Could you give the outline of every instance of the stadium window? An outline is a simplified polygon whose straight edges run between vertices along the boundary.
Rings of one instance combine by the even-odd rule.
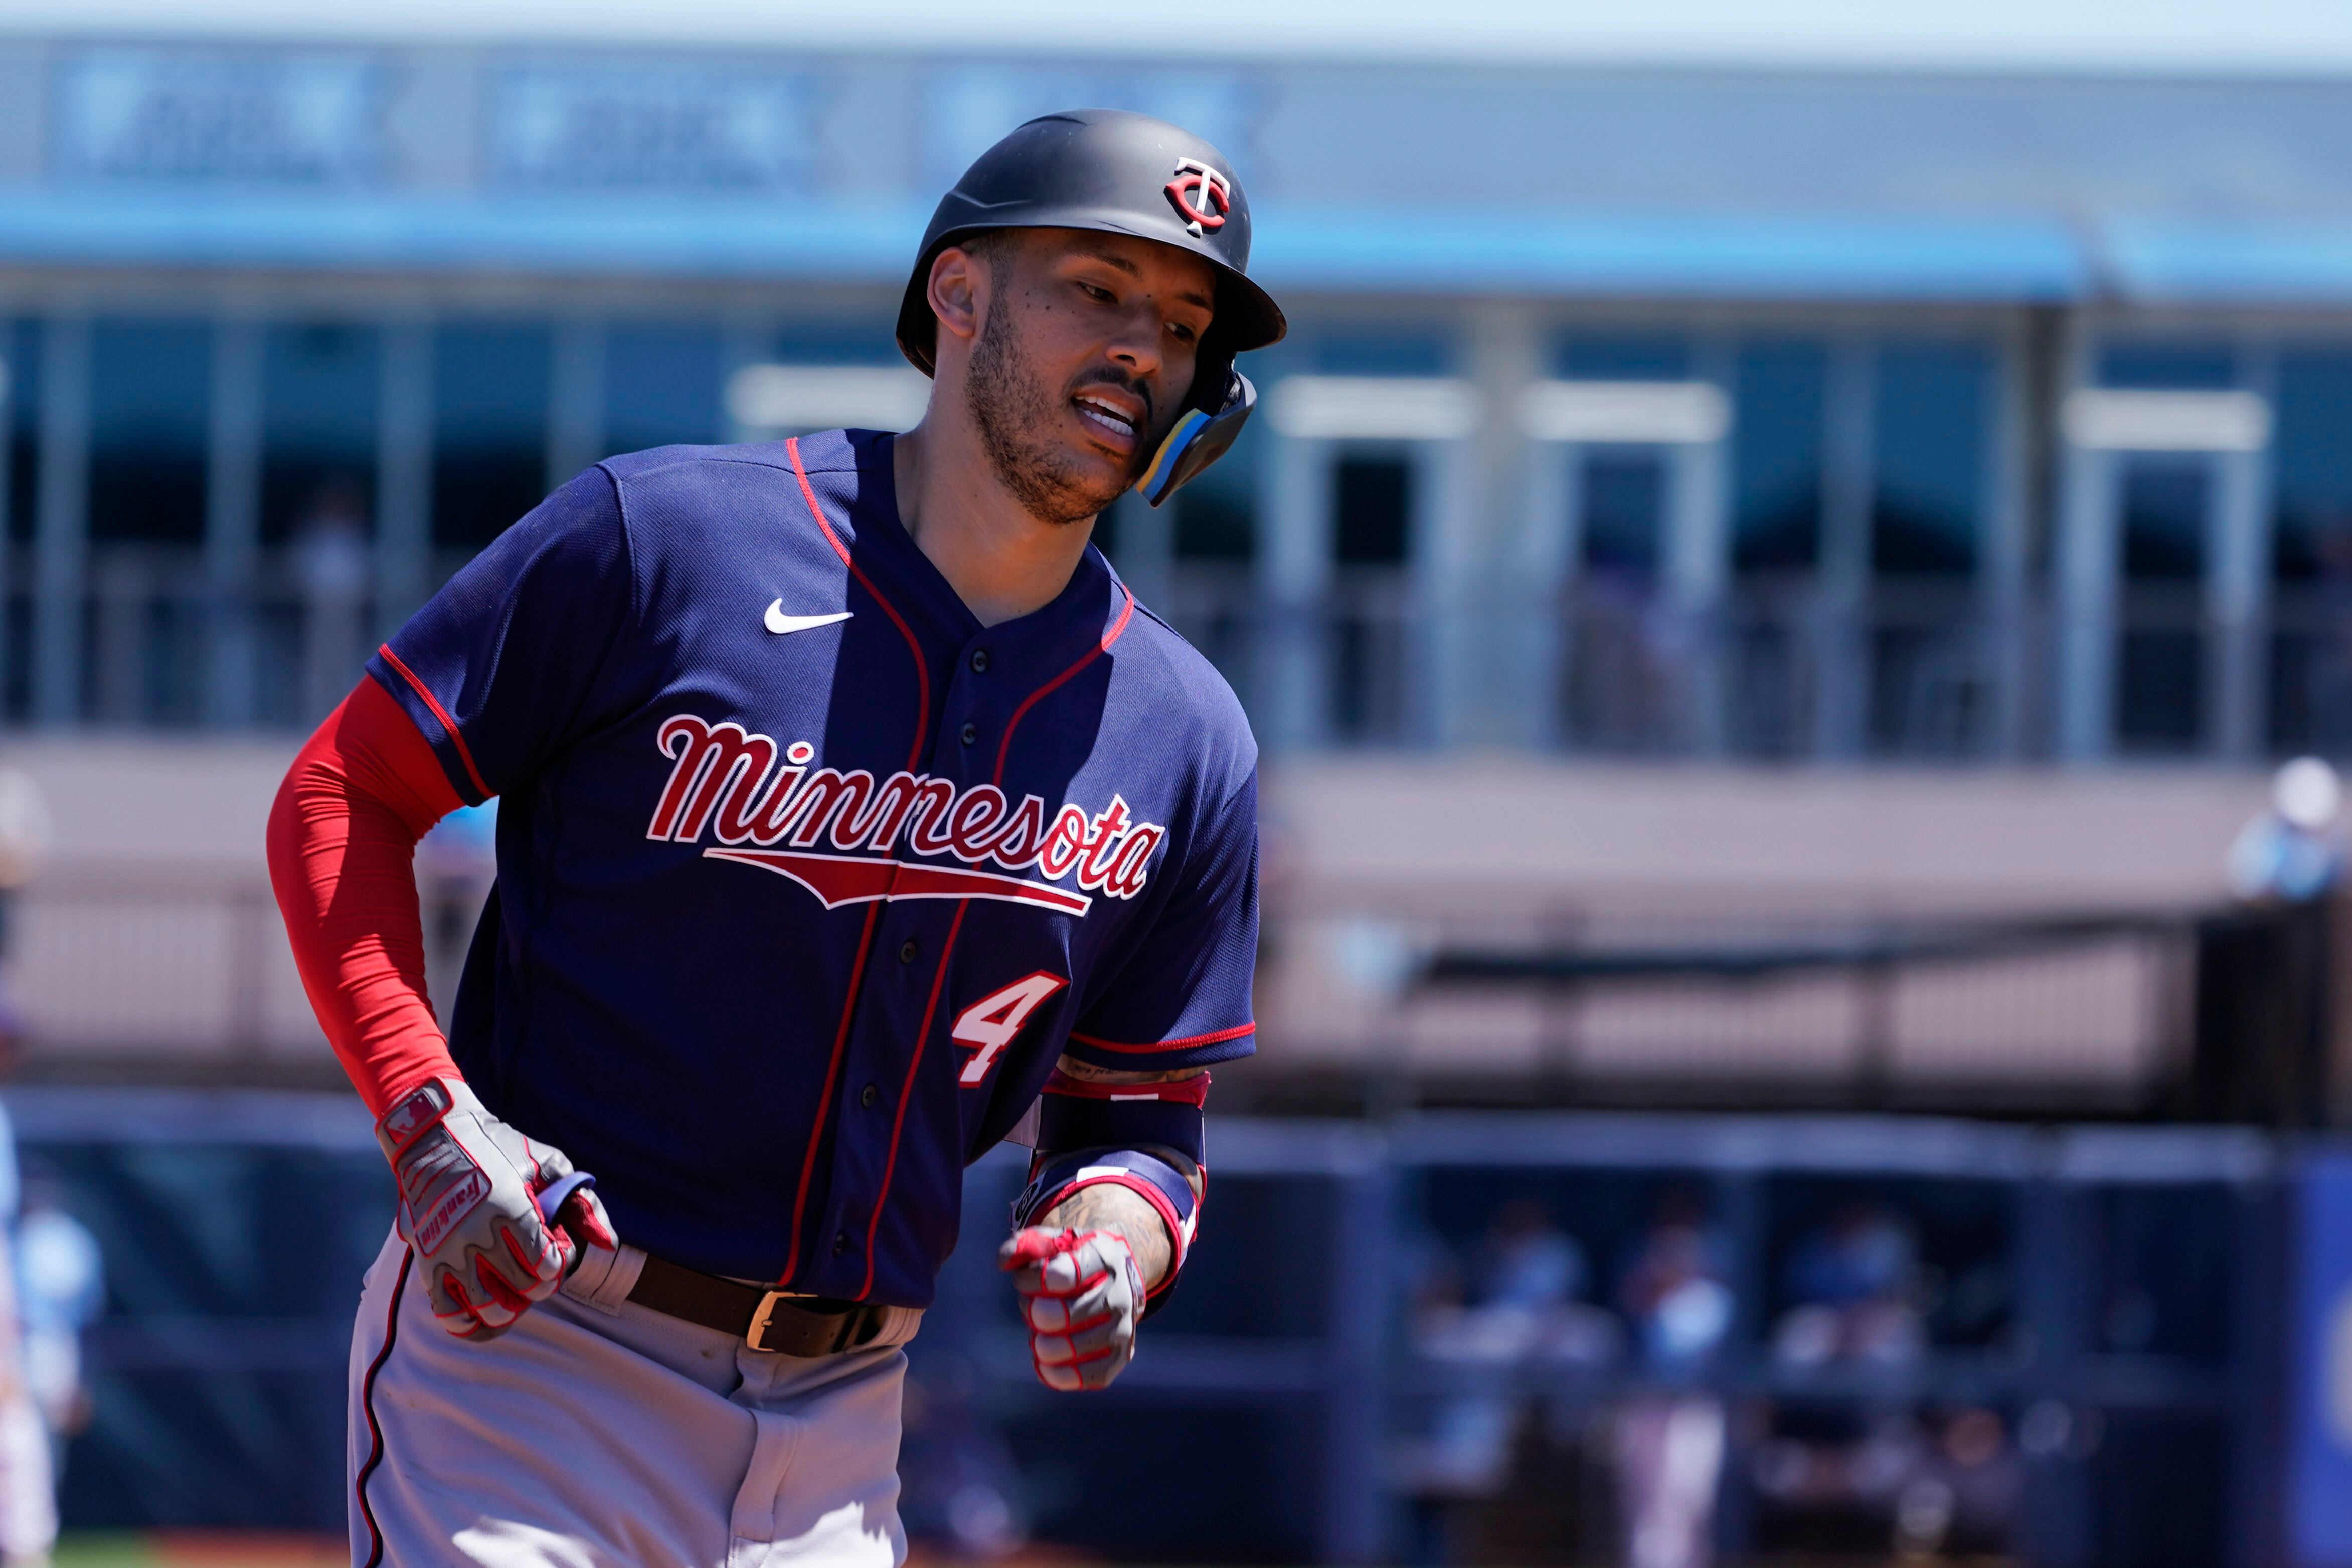
[[[2122,510],[2123,570],[2130,583],[2196,584],[2202,580],[2210,483],[2209,469],[2202,462],[2135,458],[2124,469]]]
[[[1335,507],[1334,559],[1341,566],[1402,566],[1408,557],[1412,480],[1409,462],[1401,456],[1357,455],[1341,457],[1336,465],[1333,492]]]
[[[551,387],[550,334],[543,326],[504,323],[446,325],[436,333],[434,359],[434,408],[433,536],[435,544],[478,549],[538,504],[547,492],[547,424]]]
[[[1557,371],[1563,379],[1607,381],[1685,381],[1691,376],[1690,345],[1679,337],[1665,335],[1576,333],[1565,340],[1557,357]]]
[[[1872,559],[1875,571],[1890,575],[1966,575],[1978,564],[1984,508],[1990,361],[1986,351],[1971,344],[1890,347],[1878,356],[1874,418],[1875,484],[1872,520]]]
[[[0,322],[0,365],[6,372],[5,405],[0,414],[0,502],[6,513],[5,539],[12,544],[30,541],[37,528],[40,450],[39,439],[42,330],[37,321]],[[5,615],[0,618],[0,713],[12,722],[21,722],[30,710],[31,595],[28,591],[9,593],[5,601]]]
[[[263,353],[264,446],[260,531],[263,541],[273,546],[308,539],[331,529],[370,534],[375,499],[379,394],[382,373],[380,335],[373,328],[347,325],[301,324],[273,327],[266,336]]]
[[[1742,573],[1810,569],[1818,558],[1821,526],[1822,471],[1827,365],[1825,351],[1812,344],[1778,343],[1751,346],[1739,354],[1735,374],[1737,416],[1733,440],[1734,485],[1733,566]]]
[[[117,320],[96,323],[91,340],[91,402],[89,533],[99,541],[198,542],[205,532],[213,332],[202,323]]]
[[[906,362],[896,342],[894,323],[883,320],[844,319],[836,317],[787,322],[776,329],[772,340],[773,359],[785,363],[898,366]]]
[[[2206,342],[2125,341],[2107,344],[2100,350],[2097,366],[2099,385],[2114,388],[2156,390],[2219,390],[2232,387],[2236,379],[2234,352],[2225,344]]]
[[[2278,366],[2273,442],[2273,620],[2270,739],[2273,751],[2352,755],[2352,351],[2284,355]]]
[[[1333,737],[1346,742],[1394,741],[1402,737],[1404,711],[1404,652],[1391,597],[1409,553],[1413,486],[1411,461],[1400,452],[1373,450],[1341,453],[1332,472],[1333,550],[1339,571],[1328,603],[1328,724]]]
[[[2213,481],[2210,465],[2200,460],[2135,457],[2126,464],[2120,480],[2124,619],[2116,672],[2116,727],[2119,742],[2127,750],[2176,753],[2194,748],[2202,729],[2203,659],[2200,606]]]
[[[2279,364],[2273,443],[2274,476],[2273,576],[2284,583],[2326,582],[2340,591],[2352,591],[2352,353],[2287,355]]]
[[[1172,549],[1177,559],[1246,563],[1255,557],[1255,447],[1246,436],[1236,447],[1199,477],[1187,483],[1171,502],[1175,508]]]
[[[1339,329],[1319,337],[1313,345],[1314,368],[1323,374],[1358,376],[1442,376],[1450,373],[1454,358],[1448,338],[1441,332],[1416,330]]]
[[[37,525],[38,491],[41,330],[37,321],[0,322],[0,363],[5,370],[5,420],[0,423],[0,440],[5,440],[5,489],[0,496],[7,513],[6,538],[16,542],[32,539]],[[12,660],[8,667],[13,671],[20,665]]]
[[[674,324],[615,324],[606,334],[604,449],[608,455],[677,444],[709,444],[721,439],[720,335],[714,327]]]
[[[372,326],[289,322],[269,328],[263,336],[261,382],[263,431],[259,538],[287,570],[267,573],[255,626],[258,643],[253,716],[268,724],[299,726],[321,716],[358,677],[367,649],[365,596],[371,581],[371,548],[377,496],[377,448],[383,373],[382,333]]]
[[[1579,470],[1580,562],[1584,570],[1619,584],[1646,589],[1654,583],[1658,568],[1668,478],[1664,454],[1656,447],[1599,448],[1586,456]]]

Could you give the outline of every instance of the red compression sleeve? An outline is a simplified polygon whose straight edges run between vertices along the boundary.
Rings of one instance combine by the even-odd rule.
[[[371,678],[364,677],[299,752],[276,799],[266,834],[271,882],[308,997],[338,1057],[370,1110],[380,1117],[392,1103],[433,1076],[458,1076],[427,996],[419,899],[414,867],[415,846],[434,823],[462,805],[429,745],[400,706]]]

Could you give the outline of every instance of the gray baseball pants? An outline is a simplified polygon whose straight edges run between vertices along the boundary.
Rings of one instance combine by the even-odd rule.
[[[900,1568],[907,1551],[896,1509],[904,1352],[922,1313],[896,1309],[875,1343],[844,1354],[808,1360],[751,1350],[741,1340],[626,1302],[644,1253],[594,1251],[560,1291],[493,1342],[464,1343],[437,1325],[404,1243],[394,1234],[367,1275],[349,1364],[349,1522],[354,1568],[461,1564],[520,1568]]]

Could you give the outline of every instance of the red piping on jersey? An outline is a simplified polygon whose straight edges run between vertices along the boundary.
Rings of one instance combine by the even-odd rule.
[[[880,1218],[887,1204],[908,1103],[943,988],[945,976],[968,902],[959,903],[943,947],[895,1114],[890,1145],[879,1189],[870,1216],[866,1248],[867,1261],[865,1278],[857,1295],[863,1300],[872,1289],[876,1267],[875,1245]]]
[[[1218,1043],[1254,1034],[1256,1026],[1254,1021],[1241,1026],[1201,1035],[1173,1039],[1154,1043],[1134,1044],[1113,1042],[1073,1031],[1067,1038],[1072,1041],[1111,1051],[1135,1053],[1156,1053]]]
[[[871,939],[882,906],[880,903],[869,904],[852,971],[819,1104],[817,1118],[808,1142],[794,1205],[787,1266],[777,1282],[779,1290],[792,1281],[800,1262],[803,1221],[815,1160],[830,1110]]]
[[[785,441],[787,454],[807,506],[828,543],[852,575],[880,605],[907,643],[912,656],[919,683],[918,724],[908,766],[910,771],[918,768],[927,734],[929,708],[928,668],[920,647],[907,621],[858,567],[824,517],[802,463],[797,436]]]
[[[1075,676],[1096,658],[1108,651],[1123,633],[1132,616],[1136,601],[1132,591],[1120,584],[1126,598],[1120,612],[1109,630],[1103,635],[1097,646],[1089,650],[1067,669],[1034,691],[1018,706],[1006,726],[992,782],[1001,788],[1013,733],[1021,720],[1035,704]]]
[[[384,1341],[362,1380],[362,1408],[371,1436],[371,1452],[354,1478],[355,1499],[370,1534],[372,1545],[363,1568],[379,1568],[384,1555],[384,1538],[366,1497],[366,1484],[386,1455],[383,1431],[372,1402],[377,1377],[391,1354],[396,1341],[399,1302],[414,1260],[414,1248],[404,1248],[400,1266],[391,1291]]]
[[[473,785],[486,800],[496,794],[486,783],[456,722],[424,684],[386,643],[380,645],[379,652],[390,666],[396,671],[426,706],[448,734]]]

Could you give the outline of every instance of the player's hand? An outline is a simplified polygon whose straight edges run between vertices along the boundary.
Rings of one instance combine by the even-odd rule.
[[[615,1249],[618,1241],[588,1176],[576,1172],[562,1152],[530,1139],[489,1114],[464,1082],[446,1077],[430,1082],[390,1108],[376,1131],[400,1187],[399,1233],[414,1247],[437,1322],[460,1339],[487,1340],[503,1333],[530,1306],[553,1293],[579,1260],[583,1244]]]
[[[1133,1358],[1145,1290],[1136,1259],[1126,1239],[1116,1232],[1033,1227],[1015,1231],[1000,1249],[1000,1266],[1012,1274],[1032,1339],[1033,1364],[1041,1382],[1057,1391],[1097,1390],[1108,1386]]]

